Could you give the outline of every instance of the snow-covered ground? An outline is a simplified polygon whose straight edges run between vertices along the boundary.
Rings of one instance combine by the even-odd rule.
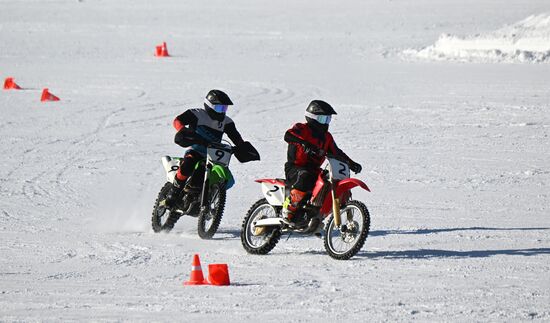
[[[461,63],[452,61],[402,60],[400,52],[413,48],[426,48],[443,33],[458,35],[489,35],[503,27],[547,17],[550,7],[548,0],[493,0],[346,1],[185,1],[0,1],[0,78],[13,76],[24,91],[0,91],[0,321],[303,321],[550,321],[550,138],[550,64]],[[335,261],[327,256],[320,240],[313,238],[284,238],[268,256],[246,255],[238,236],[245,211],[262,195],[254,178],[282,176],[286,150],[281,136],[292,123],[302,120],[305,107],[311,99],[325,99],[339,111],[330,128],[339,146],[365,167],[359,176],[371,187],[372,193],[356,191],[356,198],[365,201],[372,215],[371,233],[362,251],[349,261]],[[195,218],[182,218],[170,234],[154,234],[150,228],[151,206],[164,180],[160,156],[183,153],[173,142],[172,119],[187,108],[199,106],[210,88],[224,88],[237,104],[228,112],[245,138],[257,145],[263,161],[246,164],[231,163],[238,183],[229,192],[227,209],[218,233],[212,241],[198,239]],[[181,286],[189,277],[192,255],[199,252],[204,271],[208,263],[228,263],[232,287]],[[166,40],[172,58],[153,58],[154,46]],[[59,103],[39,103],[43,86],[62,99]]]

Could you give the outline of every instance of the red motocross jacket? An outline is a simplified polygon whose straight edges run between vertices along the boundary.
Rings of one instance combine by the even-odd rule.
[[[337,146],[331,134],[327,131],[323,133],[317,133],[306,123],[297,123],[285,133],[284,140],[289,143],[287,158],[287,162],[285,165],[285,170],[289,167],[299,167],[308,168],[314,170],[318,170],[325,159],[325,154],[321,152],[324,152],[338,156],[350,162],[352,160],[341,150]],[[305,147],[309,147],[308,146],[321,153],[313,154],[312,153],[308,154]]]

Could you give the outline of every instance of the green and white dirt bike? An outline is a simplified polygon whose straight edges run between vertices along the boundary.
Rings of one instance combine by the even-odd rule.
[[[155,232],[169,232],[181,216],[186,215],[198,218],[198,235],[204,239],[212,238],[218,229],[223,215],[226,199],[226,192],[235,182],[230,170],[229,165],[232,155],[236,154],[237,159],[242,162],[247,162],[253,160],[259,160],[259,154],[247,141],[242,149],[223,143],[210,143],[207,147],[207,154],[206,159],[197,163],[194,172],[187,181],[179,198],[173,207],[167,207],[164,202],[173,182],[182,158],[165,156],[161,158],[167,177],[167,181],[160,191],[154,205],[152,216],[152,227]],[[201,181],[202,176],[202,186],[192,184]]]
[[[195,170],[184,187],[181,196],[174,207],[168,208],[164,203],[167,194],[170,190],[179,166],[181,158],[164,156],[162,161],[167,177],[167,182],[160,191],[154,206],[152,217],[152,227],[155,232],[170,231],[181,216],[186,215],[198,218],[198,233],[201,238],[206,239],[210,238],[216,233],[222,218],[226,200],[226,191],[235,182],[228,167],[233,151],[233,147],[223,144],[212,144],[207,147],[207,156],[206,161],[200,161],[195,166]],[[191,184],[197,182],[193,177],[204,175],[202,187],[197,187]]]

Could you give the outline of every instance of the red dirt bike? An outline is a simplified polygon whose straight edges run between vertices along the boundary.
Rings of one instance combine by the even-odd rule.
[[[272,250],[284,233],[323,236],[325,249],[332,258],[346,260],[354,256],[362,247],[368,235],[370,226],[370,217],[367,207],[360,201],[352,200],[351,189],[358,186],[370,192],[366,184],[360,180],[350,177],[349,165],[344,161],[338,159],[334,156],[327,156],[326,165],[318,177],[310,197],[299,209],[305,215],[305,223],[298,226],[283,218],[282,211],[286,189],[284,179],[260,179],[255,181],[261,184],[264,198],[254,203],[243,220],[241,235],[241,241],[244,248],[250,254],[266,254]]]

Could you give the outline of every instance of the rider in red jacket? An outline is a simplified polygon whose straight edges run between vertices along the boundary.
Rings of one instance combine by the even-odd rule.
[[[285,172],[287,185],[290,189],[290,193],[285,202],[283,210],[286,219],[290,222],[297,224],[304,220],[303,215],[297,212],[298,209],[305,200],[306,195],[313,189],[318,176],[321,171],[320,166],[324,161],[327,153],[333,155],[338,156],[342,159],[347,161],[351,170],[358,174],[362,169],[361,165],[353,161],[341,150],[337,146],[332,136],[328,130],[331,116],[336,114],[333,108],[326,102],[319,100],[314,100],[308,106],[305,113],[307,123],[297,123],[285,133],[284,139],[288,144],[287,161],[285,164]]]

